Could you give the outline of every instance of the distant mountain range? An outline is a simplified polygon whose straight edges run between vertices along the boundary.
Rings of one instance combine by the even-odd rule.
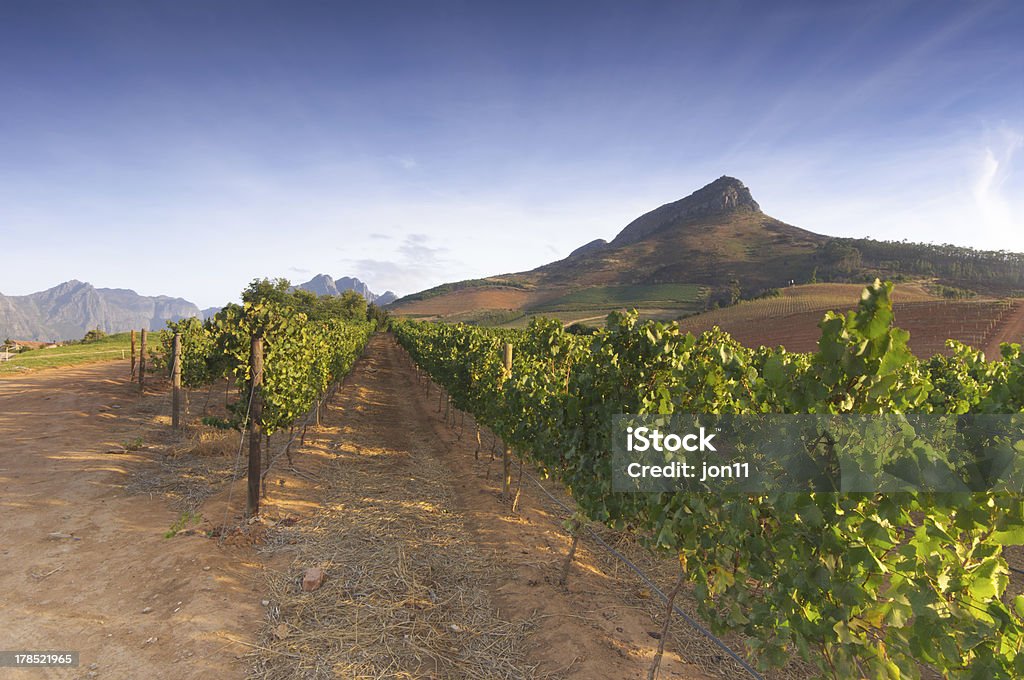
[[[164,328],[167,322],[189,317],[209,318],[221,310],[221,306],[201,310],[193,303],[184,299],[165,296],[142,296],[131,290],[99,288],[77,280],[71,280],[47,290],[22,296],[6,296],[0,293],[0,341],[7,338],[30,341],[56,341],[82,338],[89,330],[97,328],[108,333],[144,328],[155,331]],[[374,294],[360,279],[344,277],[335,280],[326,275],[320,275],[297,287],[322,295],[340,295],[347,290],[354,290],[378,305],[385,305],[395,300],[395,293]]]
[[[342,277],[335,279],[326,274],[319,274],[311,280],[293,287],[311,292],[321,296],[326,295],[339,296],[346,291],[353,290],[363,296],[366,300],[379,306],[387,305],[397,299],[395,293],[388,291],[379,295],[372,292],[366,284],[357,278],[349,277]]]
[[[118,332],[135,328],[162,329],[167,321],[201,315],[196,305],[184,299],[165,296],[142,296],[131,290],[100,288],[75,280],[71,280],[44,291],[21,296],[0,296],[0,339],[9,338],[20,340],[53,341],[82,338],[88,330],[98,328],[106,332]]]

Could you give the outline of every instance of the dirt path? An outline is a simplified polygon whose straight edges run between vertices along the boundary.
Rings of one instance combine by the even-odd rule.
[[[439,391],[418,377],[406,354],[386,335],[377,335],[332,404],[325,423],[339,432],[331,445],[337,454],[327,497],[315,523],[303,522],[296,563],[271,586],[279,613],[268,630],[291,631],[285,640],[267,634],[262,678],[331,677],[316,670],[334,668],[336,677],[519,678],[646,678],[660,624],[651,617],[651,596],[624,575],[609,572],[583,548],[566,589],[557,585],[558,573],[569,543],[557,517],[551,517],[537,489],[524,486],[520,512],[513,515],[496,488],[497,462],[487,478],[487,454],[474,461],[475,435],[471,422],[460,441],[458,431],[448,428],[437,411]],[[667,649],[660,678],[711,678],[679,655],[675,641]],[[325,567],[329,579],[318,593],[298,593],[297,577],[308,565]],[[490,669],[483,664],[482,648],[510,647]],[[365,639],[380,637],[383,645],[368,653]],[[414,615],[395,604],[417,601]],[[480,620],[479,605],[491,609],[490,619]],[[451,606],[452,600],[472,601],[475,607]],[[374,602],[356,595],[375,592]],[[502,637],[492,633],[504,624]]]
[[[263,616],[256,586],[260,584],[258,568],[247,559],[198,536],[163,538],[178,516],[161,497],[127,496],[124,487],[131,472],[151,464],[144,450],[128,454],[108,453],[138,439],[151,444],[167,436],[166,418],[161,415],[166,399],[157,393],[140,398],[135,387],[123,380],[127,365],[120,362],[44,371],[0,379],[0,552],[0,649],[68,650],[82,652],[79,669],[18,671],[16,677],[49,678],[242,678],[246,670],[238,658],[247,648],[230,640],[250,638]],[[0,677],[14,677],[15,670],[1,669]]]

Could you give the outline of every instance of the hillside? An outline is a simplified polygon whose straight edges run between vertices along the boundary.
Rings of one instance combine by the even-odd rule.
[[[976,291],[995,298],[1024,292],[1024,255],[982,252],[958,247],[834,238],[789,225],[764,213],[748,188],[736,178],[722,177],[686,197],[651,210],[625,226],[611,242],[598,239],[576,248],[567,258],[527,271],[444,285],[401,298],[390,306],[395,313],[408,316],[465,320],[499,318],[510,324],[523,323],[533,315],[543,314],[567,321],[595,320],[615,309],[637,307],[646,318],[678,319],[722,305],[811,282],[862,284],[877,277],[899,281],[930,280],[938,291],[942,285],[958,294]]]

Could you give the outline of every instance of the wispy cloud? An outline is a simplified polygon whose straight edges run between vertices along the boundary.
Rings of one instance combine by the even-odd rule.
[[[418,162],[413,156],[399,156],[391,158],[393,159],[391,160],[404,170],[412,170],[418,167]]]
[[[972,193],[985,227],[989,230],[999,231],[1015,229],[1014,218],[1010,202],[1004,190],[1011,175],[1014,155],[1024,144],[1024,135],[1014,130],[1003,128],[996,133],[994,141],[986,145],[980,160]]]
[[[402,294],[416,291],[430,286],[434,282],[450,278],[450,272],[457,271],[462,268],[458,262],[451,260],[448,247],[433,245],[430,235],[420,233],[412,233],[405,236],[402,242],[395,250],[397,257],[391,260],[366,258],[351,260],[350,263],[360,278],[367,281],[381,282],[388,287]]]
[[[804,148],[749,164],[752,172],[742,174],[767,213],[801,227],[831,235],[954,244],[992,250],[1004,249],[1024,252],[1024,211],[1024,176],[1016,162],[1024,142],[1019,121],[986,130],[978,129],[944,137],[924,138],[890,147],[885,140],[864,140],[857,151],[848,143],[820,149],[817,157]]]

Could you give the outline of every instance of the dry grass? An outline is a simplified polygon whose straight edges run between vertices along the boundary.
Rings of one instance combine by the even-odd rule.
[[[238,450],[240,436],[238,432],[198,426],[187,429],[182,437],[167,444],[155,466],[144,466],[133,473],[126,488],[129,493],[161,494],[170,500],[172,507],[183,512],[194,512],[209,498],[224,488],[231,481],[234,471],[234,460]]]
[[[190,440],[187,453],[200,457],[214,457],[235,456],[239,445],[239,433],[233,430],[224,430],[207,427],[197,427],[190,434]]]
[[[254,669],[251,677],[265,680],[347,678],[478,678],[513,679],[537,677],[535,668],[524,661],[523,646],[531,621],[504,621],[495,612],[486,587],[502,569],[496,558],[476,551],[457,513],[451,512],[452,500],[444,475],[432,461],[381,450],[363,450],[359,453],[341,450],[331,472],[330,496],[311,524],[271,528],[264,547],[284,544],[296,553],[290,570],[269,576],[268,626],[252,654]],[[323,587],[314,592],[302,592],[301,580],[306,567],[322,567],[327,574]]]

